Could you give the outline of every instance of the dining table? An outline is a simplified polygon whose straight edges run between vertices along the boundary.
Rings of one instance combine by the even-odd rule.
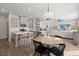
[[[40,43],[43,44],[48,48],[51,46],[49,45],[54,45],[52,46],[56,45],[63,44],[65,43],[63,39],[61,38],[49,36],[40,36],[35,39],[34,40],[38,42],[42,42]],[[49,55],[49,52],[46,54]]]

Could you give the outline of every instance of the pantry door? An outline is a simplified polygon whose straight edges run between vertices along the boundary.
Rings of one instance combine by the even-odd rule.
[[[0,16],[0,39],[8,38],[7,37],[7,16],[1,15]]]

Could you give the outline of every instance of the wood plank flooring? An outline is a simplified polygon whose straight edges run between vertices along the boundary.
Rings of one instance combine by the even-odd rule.
[[[1,39],[0,42],[0,56],[32,56],[34,53],[34,48],[33,44],[29,44],[21,46],[15,47],[15,46],[13,42],[9,42],[5,39]]]
[[[8,42],[8,40],[6,39],[0,39],[0,56],[33,56],[34,54],[34,47],[33,43],[28,44],[26,45],[15,47],[15,46],[14,42]],[[73,40],[66,39],[62,39],[64,40],[66,44],[66,48],[64,52],[64,55],[67,56],[79,56],[79,47],[75,45]]]

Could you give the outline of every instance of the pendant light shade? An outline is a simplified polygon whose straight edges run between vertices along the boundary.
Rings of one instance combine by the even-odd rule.
[[[54,17],[54,13],[52,12],[48,12],[44,14],[44,19],[48,19],[46,20],[50,19],[53,19]]]
[[[54,18],[54,12],[50,12],[50,7],[48,2],[47,12],[43,15],[43,18],[49,20]]]

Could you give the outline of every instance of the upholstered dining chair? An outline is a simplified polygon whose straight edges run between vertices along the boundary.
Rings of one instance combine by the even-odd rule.
[[[34,55],[40,54],[38,55],[41,56],[42,56],[46,54],[47,50],[47,48],[42,45],[41,42],[38,42],[34,40],[33,41],[35,47],[35,51]]]
[[[41,32],[37,32],[37,37],[41,36],[42,33]]]
[[[48,49],[49,52],[52,53],[57,56],[64,56],[64,50],[66,46],[65,44],[59,44],[59,47],[56,47],[54,46]]]

